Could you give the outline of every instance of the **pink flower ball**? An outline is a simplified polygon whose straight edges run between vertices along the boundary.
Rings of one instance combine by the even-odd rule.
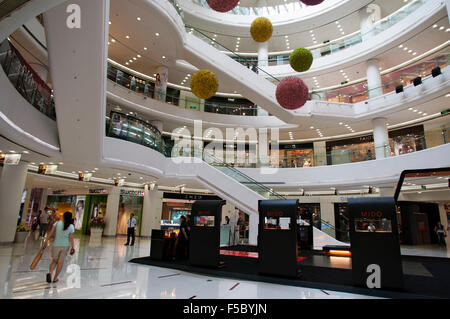
[[[300,1],[309,6],[312,6],[317,5],[323,2],[325,0],[300,0]]]
[[[308,88],[302,80],[296,77],[287,77],[280,82],[277,87],[276,92],[276,98],[278,102],[283,108],[292,110],[297,109],[301,107],[305,104],[309,97]]]
[[[239,1],[240,0],[207,0],[208,5],[214,10],[220,12],[227,12],[235,8],[237,5]]]

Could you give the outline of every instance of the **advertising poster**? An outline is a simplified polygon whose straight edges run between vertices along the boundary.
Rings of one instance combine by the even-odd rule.
[[[18,165],[20,161],[21,157],[21,154],[6,154],[5,158],[4,159],[4,164],[7,165]]]
[[[76,200],[75,211],[75,217],[74,215],[75,221],[75,230],[81,230],[82,228],[84,213],[86,200],[86,196],[77,196]]]
[[[444,209],[447,216],[447,230],[450,231],[450,203],[445,203],[444,205]]]

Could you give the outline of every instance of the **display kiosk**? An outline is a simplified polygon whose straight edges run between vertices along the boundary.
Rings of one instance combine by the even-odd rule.
[[[259,200],[259,230],[258,235],[259,257],[259,273],[291,277],[297,277],[298,273],[297,258],[298,260],[297,227],[298,200]]]
[[[191,265],[210,267],[219,267],[220,263],[219,259],[220,253],[220,229],[221,223],[222,207],[226,202],[223,200],[198,200],[193,203],[192,207],[190,223],[189,256],[189,261]]]
[[[350,219],[350,234],[352,265],[352,275],[354,285],[363,287],[399,290],[403,288],[403,273],[399,240],[395,201],[394,198],[382,197],[377,198],[349,198],[348,203]]]
[[[152,229],[151,237],[151,241],[150,258],[157,260],[172,260],[176,241],[176,237],[175,233],[165,230]]]

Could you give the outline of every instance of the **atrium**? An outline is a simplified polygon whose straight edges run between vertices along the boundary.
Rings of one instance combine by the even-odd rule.
[[[132,299],[319,299],[450,298],[450,274],[442,269],[450,265],[449,237],[450,225],[450,71],[450,1],[436,0],[0,0],[0,286],[2,299]],[[68,243],[59,246],[63,233]]]

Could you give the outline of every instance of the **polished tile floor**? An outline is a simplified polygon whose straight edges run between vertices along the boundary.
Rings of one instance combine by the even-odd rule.
[[[76,252],[73,256],[68,256],[60,277],[60,281],[55,284],[49,284],[44,281],[50,261],[50,249],[46,250],[38,266],[32,272],[29,267],[41,244],[41,240],[29,237],[24,244],[13,244],[5,246],[0,246],[0,278],[1,298],[15,298],[19,299],[30,298],[62,298],[66,299],[93,298],[151,298],[186,299],[191,298],[204,299],[271,299],[275,298],[286,299],[357,299],[374,297],[326,290],[296,287],[199,275],[184,272],[176,270],[129,263],[130,259],[149,255],[150,247],[150,241],[145,239],[138,239],[133,247],[124,246],[125,238],[104,238],[101,246],[91,246],[87,235],[75,238]],[[445,249],[435,250],[434,254],[443,254]],[[420,250],[415,246],[409,250],[413,253]],[[431,251],[426,247],[422,247],[423,251]]]

